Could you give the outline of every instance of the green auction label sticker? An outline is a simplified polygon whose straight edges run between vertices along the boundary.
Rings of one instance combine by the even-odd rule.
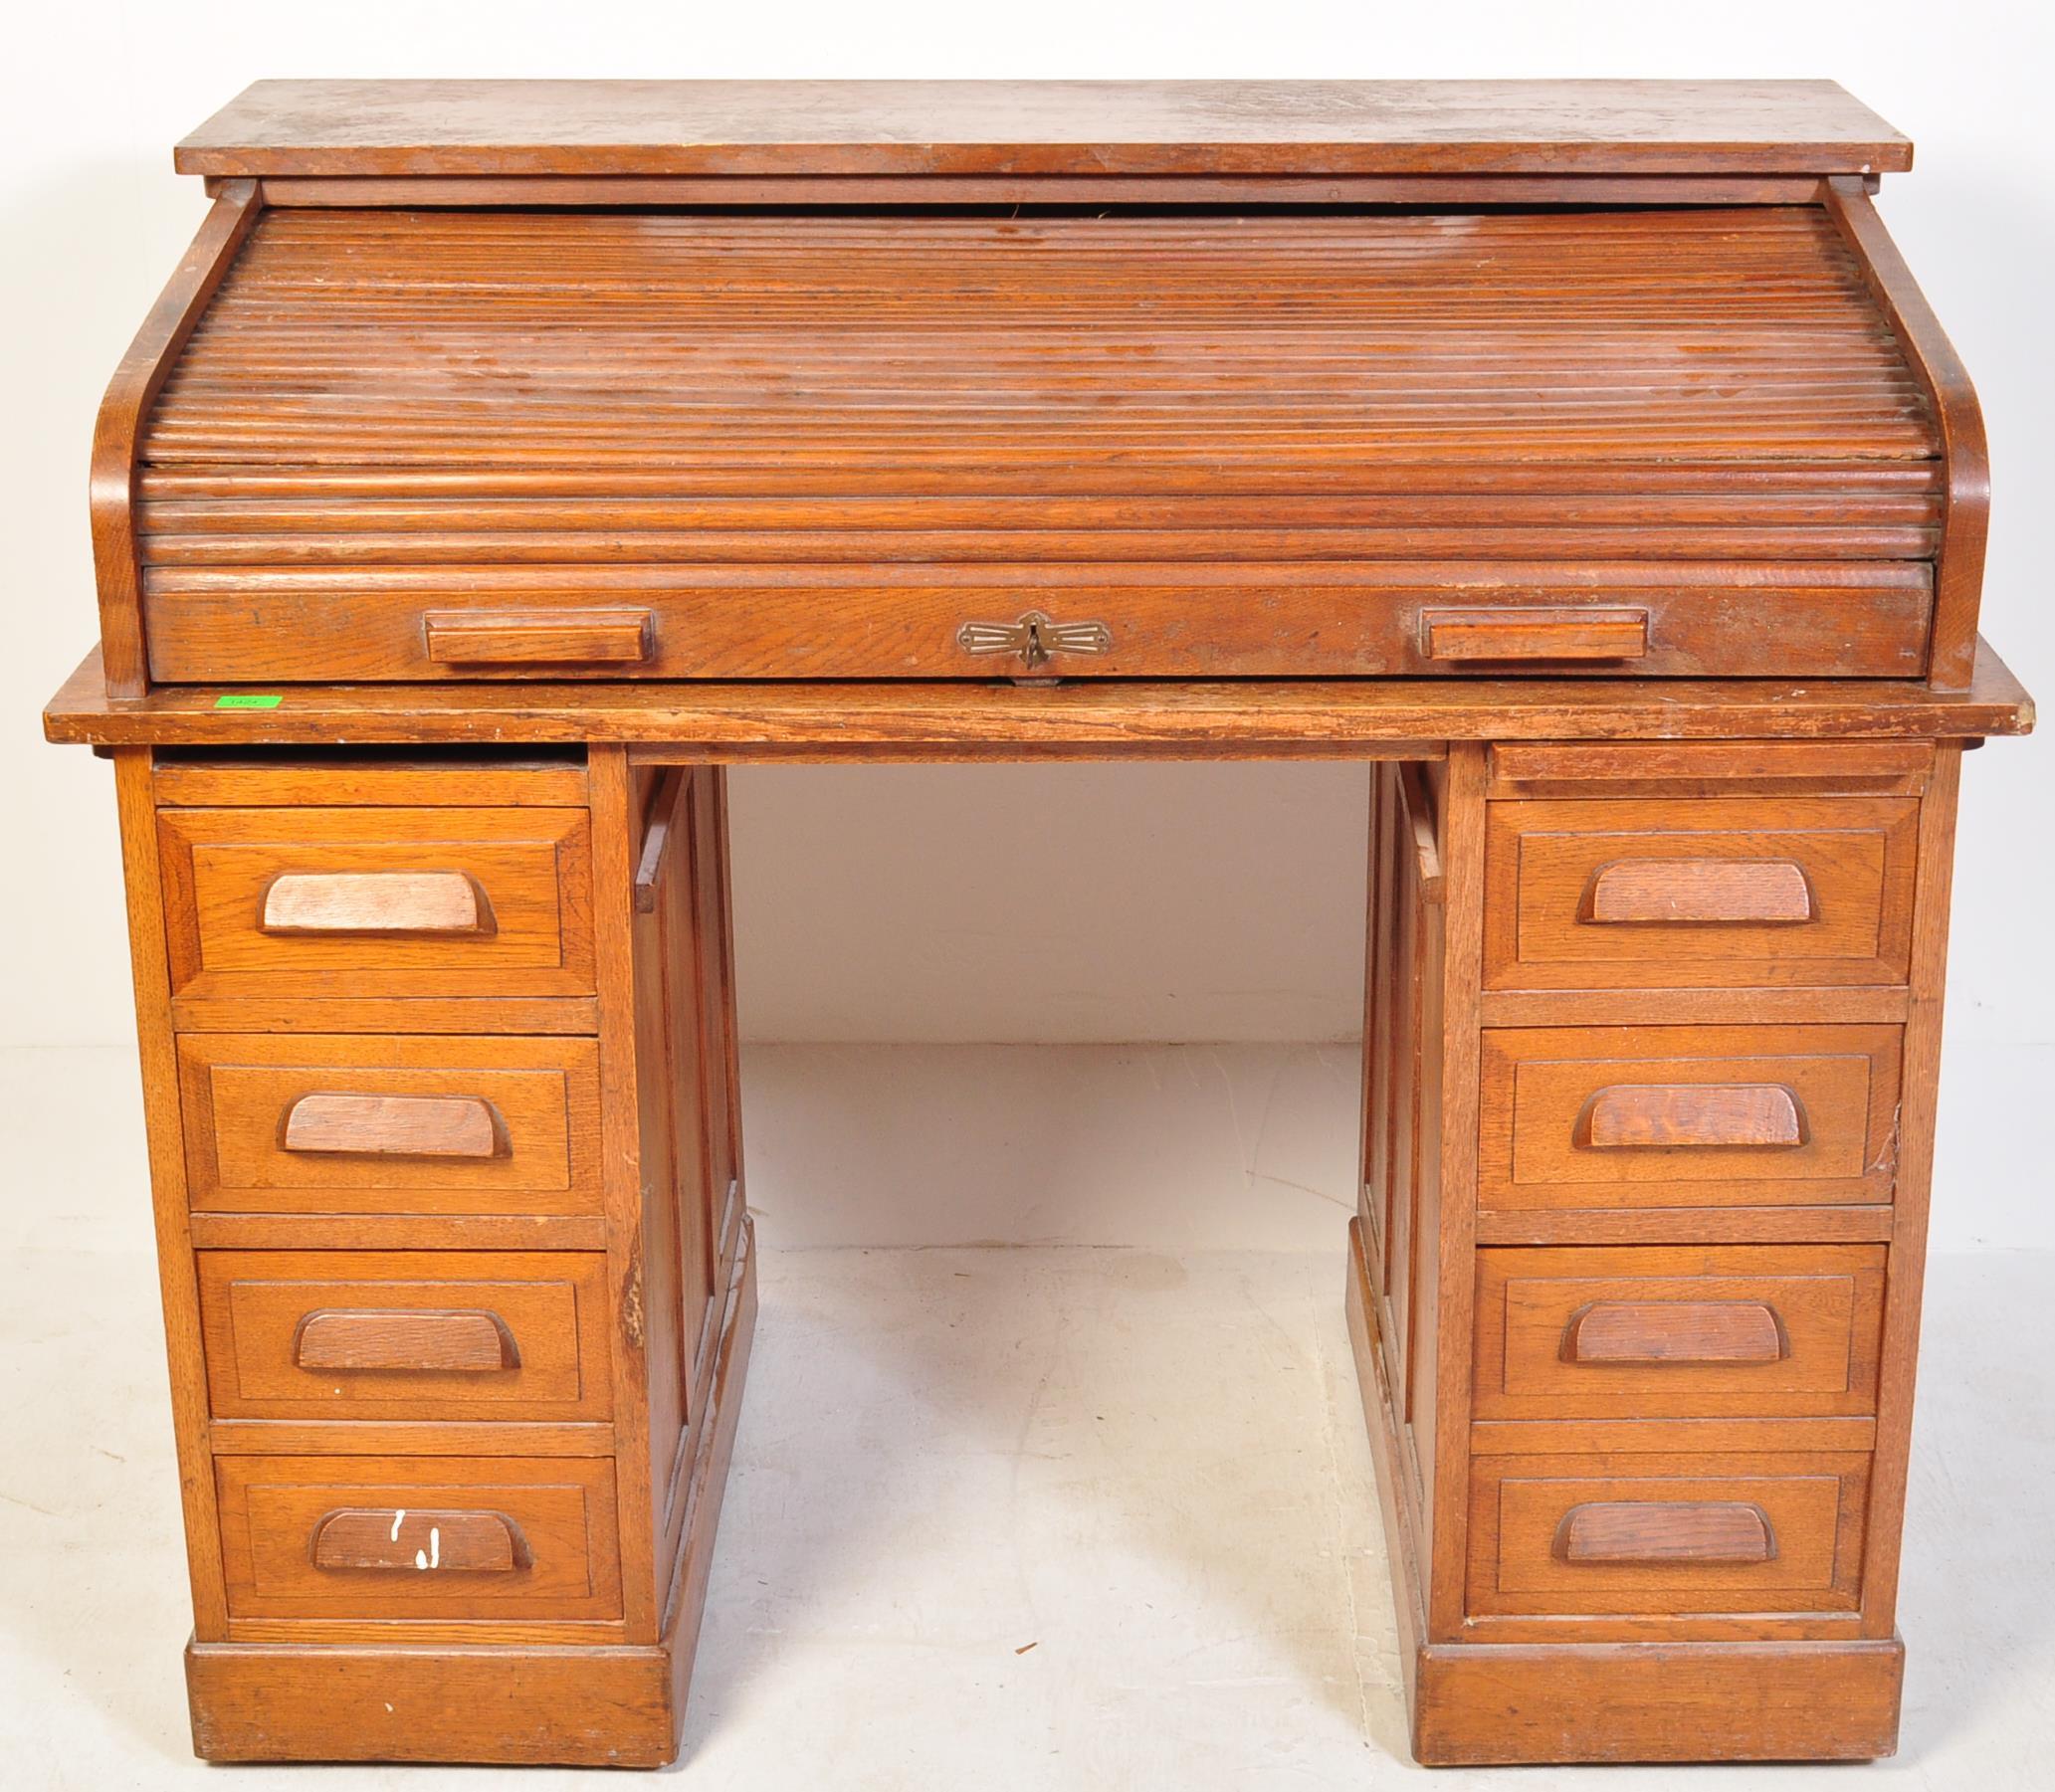
[[[272,709],[280,706],[284,700],[282,695],[259,694],[231,694],[218,697],[214,705],[216,709]]]

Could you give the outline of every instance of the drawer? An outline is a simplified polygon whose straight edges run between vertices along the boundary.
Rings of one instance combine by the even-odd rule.
[[[1902,1030],[1894,1026],[1489,1029],[1482,1036],[1479,1201],[1485,1210],[1883,1204],[1893,1200]]]
[[[1484,983],[1490,990],[1903,984],[1909,967],[1918,802],[1913,798],[1738,797],[1693,799],[1506,801],[1488,807]]]
[[[599,1458],[388,1458],[246,1456],[215,1459],[227,1608],[232,1619],[613,1620],[622,1616],[613,1463]]]
[[[1473,1617],[1789,1614],[1838,1614],[1858,1611],[1870,1458],[1860,1453],[1776,1454],[1732,1456],[1594,1455],[1478,1457],[1472,1463],[1467,1610]]]
[[[1876,1411],[1886,1253],[1881,1245],[1856,1246],[1487,1249],[1477,1255],[1475,1418],[1486,1420],[1867,1416]]]
[[[160,809],[158,822],[172,990],[179,997],[549,997],[593,994],[589,821],[583,808],[279,807]]]
[[[597,1045],[585,1039],[417,1036],[184,1034],[178,1040],[181,1106],[185,1124],[189,1202],[195,1209],[252,1212],[593,1213],[600,1211]]]
[[[277,1251],[207,1251],[196,1255],[211,1413],[218,1419],[267,1419],[602,1421],[611,1414],[605,1259],[600,1253]]]
[[[391,681],[539,677],[764,679],[816,678],[1213,677],[1553,675],[1583,667],[1615,676],[1922,677],[1933,596],[1925,564],[1382,563],[1317,551],[1300,560],[1235,561],[1232,546],[1264,539],[1262,530],[1235,529],[1198,554],[1187,536],[1168,560],[1079,554],[1064,532],[1038,525],[1028,538],[1041,557],[1022,563],[818,563],[818,530],[791,537],[785,565],[547,568],[379,568],[375,579],[306,570],[165,568],[150,575],[146,607],[151,679],[159,683]]]

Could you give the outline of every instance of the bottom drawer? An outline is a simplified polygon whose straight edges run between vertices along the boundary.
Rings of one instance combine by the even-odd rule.
[[[1472,1465],[1468,1609],[1472,1615],[1628,1615],[1846,1614],[1858,1610],[1870,1459],[1865,1453],[1717,1456],[1609,1455],[1480,1457]]]
[[[222,1457],[215,1461],[228,1605],[231,1618],[568,1620],[617,1620],[622,1610],[612,1462],[598,1459],[259,1457]]]

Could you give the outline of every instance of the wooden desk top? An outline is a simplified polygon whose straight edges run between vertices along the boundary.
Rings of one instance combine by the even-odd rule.
[[[183,140],[174,154],[179,171],[212,176],[466,175],[816,175],[1585,174],[1881,173],[1911,166],[1911,141],[1830,81],[1050,82],[259,81]]]

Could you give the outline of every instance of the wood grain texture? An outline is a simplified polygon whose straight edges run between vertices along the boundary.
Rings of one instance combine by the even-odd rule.
[[[1734,796],[1675,801],[1655,799],[1502,801],[1491,804],[1486,978],[1494,989],[1903,984],[1910,950],[1918,802],[1906,798]]]
[[[1970,738],[2031,732],[2033,700],[1986,642],[1970,692],[1941,695],[1909,681],[1687,681],[1655,683],[1614,680],[1234,681],[1089,683],[1030,689],[998,684],[570,684],[565,683],[297,689],[274,710],[219,710],[214,689],[161,688],[136,700],[107,697],[96,650],[45,708],[45,738],[83,744],[304,745],[340,739],[431,744],[494,742],[634,742],[638,757],[710,763],[1163,758],[1439,758],[1451,740],[1830,740],[1841,737]]]
[[[562,749],[492,748],[485,745],[447,751],[412,745],[398,751],[373,747],[329,747],[298,753],[167,749],[155,757],[157,802],[170,807],[333,806],[502,808],[533,806],[583,808],[588,793],[582,752]]]
[[[1430,1133],[1441,1198],[1423,1259],[1436,1287],[1435,1455],[1431,1530],[1426,1640],[1462,1634],[1464,1565],[1469,1552],[1468,1444],[1473,1379],[1468,1364],[1475,1294],[1474,1249],[1479,1200],[1480,1054],[1482,1039],[1479,1000],[1482,978],[1486,857],[1486,749],[1474,743],[1452,748],[1440,789],[1446,941],[1439,985],[1438,1048],[1427,1048],[1437,1072],[1438,1123]]]
[[[1880,1204],[1892,1199],[1896,1169],[1901,1033],[1892,1027],[1787,1026],[1750,1028],[1646,1027],[1575,1029],[1495,1029],[1483,1034],[1480,1203],[1493,1210],[1651,1206]],[[1717,1093],[1708,1099],[1719,1122],[1656,1142],[1656,1128],[1636,1128],[1650,1143],[1627,1149],[1593,1142],[1588,1114],[1599,1099],[1624,1105],[1630,1091],[1653,1091],[1652,1103],[1667,1112],[1690,1099],[1677,1092],[1704,1088]],[[1728,1091],[1740,1087],[1784,1091],[1806,1121],[1802,1141],[1765,1147],[1752,1135],[1735,1137]]]
[[[473,1634],[423,1649],[415,1639],[429,1624],[414,1620],[410,1634],[329,1642],[316,1651],[299,1643],[194,1643],[186,1653],[195,1751],[210,1760],[407,1760],[656,1766],[675,1758],[756,1310],[753,1257],[744,1228],[718,1332],[712,1392],[694,1461],[686,1546],[679,1551],[662,1640],[655,1646],[588,1645],[573,1648],[539,1637],[492,1644]]]
[[[1555,1535],[1555,1551],[1564,1562],[1575,1564],[1648,1565],[1672,1562],[1705,1563],[1755,1563],[1771,1561],[1778,1552],[1773,1527],[1761,1506],[1746,1501],[1598,1501],[1573,1506],[1564,1516]]]
[[[1679,1644],[1435,1645],[1421,1652],[1413,1713],[1413,1752],[1421,1764],[1454,1766],[1514,1763],[1863,1760],[1891,1755],[1896,1749],[1905,1651],[1896,1638],[1881,1641]]]
[[[461,1761],[481,1763],[655,1767],[675,1755],[666,1655],[657,1647],[567,1647],[538,1642],[519,1646],[474,1644],[433,1649],[361,1642],[310,1650],[303,1645],[193,1644],[185,1653],[194,1751],[208,1761]]]
[[[135,485],[141,436],[150,410],[173,363],[253,226],[261,208],[255,181],[237,180],[222,190],[196,237],[117,367],[95,422],[90,480],[91,520],[107,691],[112,696],[134,697],[146,690],[141,603],[141,577],[135,528]]]
[[[1938,453],[1920,391],[1839,234],[1816,206],[1742,210],[983,219],[660,213],[274,212],[256,230],[151,414],[143,533],[152,675],[163,682],[511,676],[524,664],[700,677],[977,677],[958,632],[1061,576],[1112,645],[1081,672],[1120,677],[1446,671],[1485,651],[1498,663],[1629,656],[1648,674],[1903,676],[1924,671]],[[1436,562],[1490,556],[1528,624],[1481,643],[1484,622],[1427,621]],[[1730,586],[1776,611],[1773,627],[1738,628]],[[1562,588],[1561,562],[1599,568],[1597,592]],[[1473,571],[1452,595],[1473,608],[1487,597]]]
[[[484,1623],[615,1619],[621,1613],[621,1576],[613,1522],[613,1465],[599,1459],[262,1457],[219,1457],[214,1465],[221,1495],[223,1547],[231,1616],[240,1619],[359,1621],[442,1619]],[[318,1558],[319,1535],[339,1514],[369,1509],[414,1546],[390,1542],[370,1573],[339,1557],[372,1544],[366,1519],[346,1519],[334,1562]],[[408,1529],[410,1513],[469,1512],[470,1555],[453,1562],[428,1562],[426,1533]],[[514,1531],[522,1539],[518,1556],[482,1558],[481,1549],[512,1547]],[[508,1533],[496,1544],[487,1514],[498,1514]]]
[[[1781,1084],[1681,1085],[1642,1084],[1607,1086],[1585,1101],[1572,1131],[1575,1144],[1590,1150],[1658,1150],[1699,1147],[1784,1149],[1806,1143],[1809,1128],[1800,1096]]]
[[[1049,615],[1090,646],[1058,649],[1051,675],[1092,679],[1454,675],[1480,663],[1508,678],[1609,663],[1509,654],[1485,663],[1431,656],[1425,620],[1450,595],[1503,602],[1514,630],[1533,597],[1566,585],[1640,600],[1653,640],[1632,666],[1649,677],[1904,679],[1923,669],[1930,594],[1926,567],[1837,570],[1783,563],[1673,566],[1390,565],[1345,558],[1253,566],[1211,560],[1177,564],[1052,563],[1046,566],[837,566],[481,570],[454,575],[489,608],[487,634],[502,637],[515,625],[541,642],[579,642],[588,630],[557,627],[558,606],[609,592],[651,605],[650,649],[638,667],[571,652],[545,662],[550,677],[705,679],[991,679],[1041,667],[1014,648],[985,646]],[[263,683],[520,678],[518,658],[449,663],[424,650],[426,619],[462,597],[438,586],[451,574],[423,569],[305,575],[256,567],[161,575],[150,584],[151,675],[162,683]]]
[[[1682,922],[1806,922],[1816,914],[1802,866],[1772,859],[1747,861],[1616,861],[1599,868],[1588,881],[1577,918],[1592,925]]]
[[[1510,661],[1639,661],[1647,656],[1650,620],[1648,611],[1640,607],[1535,608],[1509,612],[1428,609],[1422,616],[1428,660],[1463,663]]]
[[[471,874],[456,872],[388,873],[287,873],[275,878],[265,893],[258,925],[266,933],[485,934],[494,931],[494,917],[485,895]]]
[[[1502,742],[1490,752],[1489,794],[1493,797],[1607,796],[1826,795],[1830,794],[1921,795],[1927,787],[1936,752],[1931,743],[1915,740],[1863,740],[1820,743],[1734,740],[1725,742]]]
[[[333,1509],[316,1521],[309,1550],[314,1569],[324,1572],[361,1571],[438,1572],[512,1575],[532,1565],[532,1555],[516,1521],[501,1512],[452,1509],[371,1509],[350,1507]]]
[[[341,1035],[253,1035],[190,1033],[177,1041],[189,1194],[194,1208],[223,1211],[339,1213],[588,1213],[598,1209],[601,1172],[598,1055],[592,1040],[554,1038]],[[308,1095],[488,1103],[499,1117],[499,1148],[486,1155],[294,1150],[285,1136],[288,1115]]]
[[[114,754],[114,777],[144,1108],[151,1201],[195,1640],[207,1644],[225,1639],[228,1613],[221,1554],[218,1501],[212,1470],[200,1296],[189,1228],[190,1204],[176,1038],[171,1024],[169,972],[150,752],[129,748]]]
[[[541,207],[751,208],[786,206],[873,208],[931,204],[1010,208],[1015,206],[1285,205],[1427,205],[1465,209],[1545,204],[1610,205],[1762,205],[1818,203],[1819,176],[1762,174],[1601,175],[1580,174],[1304,175],[1265,173],[1225,175],[507,175],[268,176],[261,184],[266,203],[278,207],[534,209]],[[210,194],[225,182],[212,175],[205,182]]]
[[[654,1643],[662,1630],[657,1540],[653,1524],[649,1211],[666,1205],[651,1180],[668,1166],[645,1156],[642,1050],[634,954],[635,914],[633,889],[640,830],[632,771],[619,747],[594,747],[588,754],[594,870],[594,955],[600,1004],[598,1118],[600,1139],[599,1194],[607,1225],[607,1289],[613,1338],[611,1358],[617,1445],[614,1521],[619,1531],[626,1571],[624,1616],[627,1642]]]
[[[504,1319],[496,1312],[480,1309],[432,1309],[398,1312],[382,1309],[321,1309],[305,1314],[296,1327],[291,1355],[294,1367],[304,1369],[491,1373],[520,1367],[519,1345]]]
[[[1476,1216],[1477,1243],[1501,1246],[1679,1245],[1888,1242],[1894,1233],[1893,1208],[1873,1201],[1814,1206],[1797,1199],[1781,1206],[1703,1206],[1686,1203],[1668,1207],[1608,1206],[1602,1196],[1584,1208],[1486,1208]]]
[[[1744,1618],[1759,1622],[1776,1614],[1828,1619],[1848,1630],[1858,1606],[1869,1463],[1867,1455],[1763,1457],[1481,1456],[1473,1460],[1469,1609],[1478,1641],[1537,1635],[1534,1622],[1575,1618],[1578,1638],[1626,1637],[1659,1623],[1662,1634],[1691,1637],[1699,1619]],[[1735,1507],[1753,1508],[1759,1529],[1739,1523]]]
[[[435,81],[259,81],[179,143],[174,164],[186,174],[1112,173],[1555,171],[1782,171],[1872,173],[1910,166],[1911,143],[1834,83],[1822,81],[1205,82]]]
[[[1760,1300],[1652,1302],[1611,1300],[1595,1302],[1579,1311],[1564,1329],[1559,1353],[1563,1361],[1583,1365],[1602,1363],[1733,1363],[1755,1364],[1781,1361],[1787,1349],[1775,1309]]]
[[[1875,1413],[1879,1382],[1886,1252],[1881,1244],[1483,1249],[1477,1257],[1475,1415],[1482,1421],[1865,1418]]]
[[[1865,191],[1835,179],[1826,185],[1826,208],[1859,258],[1866,279],[1920,374],[1942,431],[1948,479],[1944,530],[1937,565],[1938,590],[1929,677],[1937,689],[1959,690],[1972,678],[1989,512],[1988,449],[1980,405],[1966,371]]]
[[[466,667],[498,665],[600,664],[617,667],[632,666],[648,658],[653,618],[648,611],[568,609],[538,615],[520,611],[430,611],[422,619],[424,657],[433,664]]]
[[[220,809],[182,808],[160,812],[159,834],[176,993],[187,998],[513,997],[587,996],[593,993],[589,825],[583,809],[533,807],[505,809],[276,806]]]
[[[301,1153],[476,1159],[506,1155],[509,1150],[505,1121],[489,1099],[476,1095],[442,1096],[316,1094],[298,1096],[286,1110],[280,1141],[282,1150]]]
[[[1905,1092],[1898,1117],[1897,1228],[1894,1233],[1884,1330],[1885,1374],[1880,1396],[1873,1505],[1866,1564],[1865,1634],[1878,1637],[1894,1634],[1905,1500],[1910,1471],[1914,1404],[1937,1122],[1953,848],[1962,759],[1958,748],[1939,752],[1933,788],[1922,806],[1911,983],[1912,1005],[1905,1031]]]
[[[611,1414],[603,1260],[596,1252],[201,1250],[198,1261],[211,1408],[217,1419],[568,1423],[602,1422]]]

